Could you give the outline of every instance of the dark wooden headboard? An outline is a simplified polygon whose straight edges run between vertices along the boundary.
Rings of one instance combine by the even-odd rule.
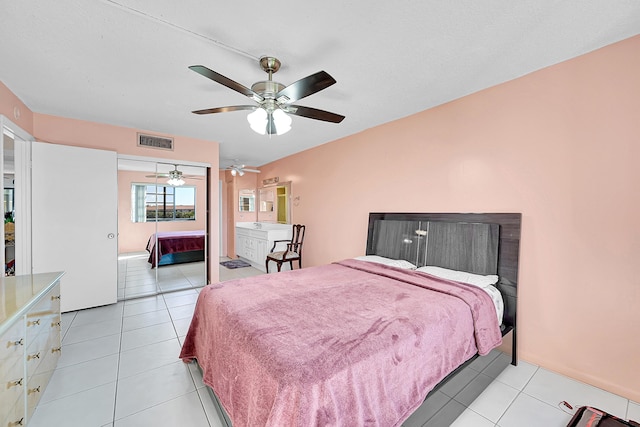
[[[517,291],[521,220],[521,213],[370,213],[366,254],[383,256],[395,259],[404,259],[418,266],[432,265],[479,274],[496,274],[500,277],[497,286],[503,296],[505,307],[503,323],[508,329],[514,329],[514,349],[517,302]]]

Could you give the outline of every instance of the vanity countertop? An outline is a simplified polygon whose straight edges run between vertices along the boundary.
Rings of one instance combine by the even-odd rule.
[[[0,336],[8,328],[21,316],[29,310],[40,298],[44,294],[64,275],[64,272],[53,272],[49,273],[42,273],[30,275],[25,275],[2,277],[0,280]]]
[[[290,224],[268,223],[266,222],[237,222],[235,227],[253,230],[262,230],[266,231],[277,230],[290,230],[293,226]]]

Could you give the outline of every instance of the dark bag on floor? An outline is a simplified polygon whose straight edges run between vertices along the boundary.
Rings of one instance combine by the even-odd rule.
[[[625,421],[617,417],[595,408],[586,406],[581,406],[576,412],[567,426],[568,427],[627,427],[631,426],[636,427],[640,427],[640,423],[631,420]]]

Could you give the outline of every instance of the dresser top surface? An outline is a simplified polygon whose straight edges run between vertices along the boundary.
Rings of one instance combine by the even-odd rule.
[[[45,294],[64,274],[64,272],[53,272],[28,275],[12,276],[0,278],[0,335],[6,330]]]

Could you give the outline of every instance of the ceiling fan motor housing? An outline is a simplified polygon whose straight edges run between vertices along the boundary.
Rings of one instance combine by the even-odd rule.
[[[266,81],[260,81],[255,83],[250,87],[253,91],[261,95],[265,98],[274,98],[276,94],[286,87],[281,83],[270,80]]]

